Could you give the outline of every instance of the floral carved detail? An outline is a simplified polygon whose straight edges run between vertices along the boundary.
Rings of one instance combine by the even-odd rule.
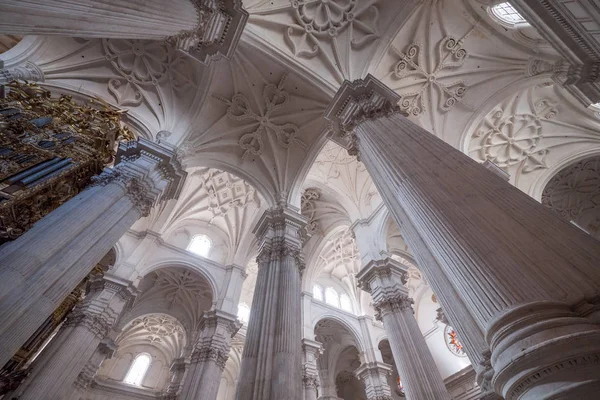
[[[264,105],[258,113],[254,111],[247,97],[240,93],[235,94],[230,101],[229,99],[213,94],[214,98],[228,105],[227,115],[231,120],[238,121],[250,121],[254,128],[252,132],[244,133],[238,141],[239,146],[244,150],[241,160],[243,162],[249,155],[261,156],[264,146],[263,137],[266,135],[272,135],[281,147],[288,149],[296,145],[303,149],[308,146],[297,137],[299,129],[297,126],[291,123],[285,123],[281,124],[275,121],[274,112],[283,108],[289,103],[289,93],[283,89],[288,74],[284,74],[277,85],[271,83],[266,85],[263,90],[262,98]]]
[[[505,169],[515,166],[522,167],[522,172],[529,172],[539,169],[547,168],[546,159],[550,149],[540,147],[544,137],[542,130],[542,122],[553,119],[559,114],[555,103],[547,99],[542,99],[537,102],[533,113],[511,114],[509,110],[499,109],[479,125],[472,137],[479,142],[478,151],[481,159],[491,161],[499,167]]]
[[[221,370],[223,370],[227,361],[229,357],[229,351],[228,346],[216,346],[212,343],[206,343],[201,345],[198,345],[192,354],[191,359],[191,363],[199,363],[203,362],[212,361],[216,363]]]
[[[389,313],[400,312],[407,310],[412,310],[413,299],[402,293],[398,292],[391,292],[387,293],[384,293],[380,296],[378,296],[378,299],[373,302],[373,306],[376,311],[376,319],[382,321],[383,316]]]
[[[142,328],[148,332],[146,339],[151,342],[162,342],[166,337],[176,336],[180,339],[183,339],[184,332],[179,322],[172,318],[166,315],[151,315],[145,317],[136,319],[131,323],[133,327]]]
[[[290,0],[295,15],[296,23],[288,27],[285,33],[285,39],[294,55],[300,57],[311,58],[317,55],[321,49],[321,40],[337,37],[341,32],[347,29],[351,30],[353,35],[350,41],[351,48],[361,48],[380,37],[377,28],[377,24],[379,13],[374,0]],[[334,56],[339,59],[339,51],[334,40]]]
[[[410,87],[416,87],[416,90],[411,90],[401,95],[400,108],[411,115],[417,116],[427,111],[425,98],[431,89],[437,89],[441,94],[438,107],[444,112],[451,110],[457,103],[461,102],[468,89],[467,85],[461,80],[450,80],[446,77],[441,76],[442,71],[460,68],[464,63],[469,54],[463,47],[462,41],[448,36],[439,41],[437,48],[439,59],[436,65],[431,68],[425,59],[426,54],[418,43],[410,44],[405,52],[392,48],[400,58],[392,68],[392,76],[398,80],[412,79],[413,81]]]
[[[211,297],[210,289],[205,282],[199,279],[189,271],[176,271],[162,270],[157,273],[156,280],[155,289],[163,292],[167,301],[177,304],[182,304],[194,299],[207,298]]]
[[[155,200],[150,195],[148,190],[139,179],[127,175],[123,173],[121,168],[117,165],[115,168],[107,169],[97,176],[92,177],[92,186],[104,186],[110,183],[121,183],[126,189],[126,194],[130,199],[135,207],[140,213],[144,217],[148,216]]]
[[[581,215],[590,211],[600,212],[600,157],[593,158],[584,160],[574,164],[562,170],[552,178],[544,190],[542,197],[542,203],[548,207],[559,213],[568,220],[577,220]]]
[[[308,217],[309,221],[303,229],[303,238],[307,239],[318,231],[319,226],[317,221],[315,220],[316,216],[316,201],[320,199],[321,195],[320,191],[315,188],[307,188],[302,195],[301,200],[301,210],[302,214]]]
[[[104,39],[103,44],[106,59],[110,61],[114,68],[123,78],[111,78],[108,83],[108,89],[116,99],[119,105],[139,105],[143,100],[144,87],[148,85],[158,86],[165,84],[177,91],[188,90],[197,86],[194,76],[194,70],[186,57],[172,48],[165,42],[147,40],[127,39]]]

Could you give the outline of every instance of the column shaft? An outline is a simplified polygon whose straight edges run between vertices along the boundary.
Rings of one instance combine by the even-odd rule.
[[[21,35],[55,35],[91,38],[121,38],[161,40],[184,31],[196,29],[200,22],[198,11],[192,0],[129,0],[125,2],[110,0],[0,0],[0,32]]]
[[[205,313],[202,320],[200,337],[193,351],[179,400],[216,400],[223,370],[229,355],[231,338],[235,335],[241,326],[234,315],[218,310]]]
[[[60,400],[74,390],[73,385],[79,374],[83,369],[117,320],[124,307],[132,298],[134,293],[127,282],[117,278],[107,277],[92,280],[90,284],[90,291],[82,303],[76,307],[66,321],[64,326],[36,363],[32,374],[25,383],[23,388],[19,388],[21,400]]]
[[[389,258],[384,260],[374,260],[367,264],[357,275],[361,288],[371,293],[373,300],[373,305],[377,312],[377,318],[382,320],[388,337],[395,363],[409,399],[428,400],[447,400],[451,399],[423,336],[414,317],[412,306],[413,300],[408,297],[408,289],[403,285],[406,281],[406,267]]]
[[[398,113],[399,96],[369,75],[365,80],[344,84],[326,115],[341,132],[353,132],[353,150],[359,154],[389,209],[403,211],[392,213],[402,230],[410,224],[421,241],[407,240],[409,247],[425,246],[462,300],[466,308],[482,331],[491,350],[490,361],[494,371],[492,386],[507,399],[534,399],[588,397],[600,390],[600,329],[597,322],[600,304],[600,247],[594,239],[560,218],[506,181]],[[432,283],[438,277],[424,269],[425,277]]]
[[[296,400],[302,397],[301,380],[301,317],[300,272],[304,266],[300,252],[301,244],[300,230],[306,222],[305,218],[295,212],[285,208],[277,207],[266,211],[259,222],[255,232],[262,242],[258,258],[259,268],[256,291],[262,296],[256,296],[253,302],[242,360],[241,372],[236,396],[236,400],[258,400],[269,399]]]
[[[147,214],[154,203],[178,194],[185,175],[173,153],[155,144],[142,140],[122,144],[117,155],[119,161],[122,155],[127,160],[97,177],[95,186],[89,188],[62,205],[38,222],[22,236],[0,248],[0,365],[4,365],[66,297],[114,245],[139,217]]]

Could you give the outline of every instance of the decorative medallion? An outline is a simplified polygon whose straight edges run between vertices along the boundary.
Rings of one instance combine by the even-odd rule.
[[[393,67],[392,75],[399,80],[410,79],[414,81],[411,86],[417,89],[402,94],[400,104],[401,109],[414,116],[418,116],[426,111],[425,98],[432,87],[441,94],[439,108],[444,112],[448,111],[461,101],[468,89],[467,85],[461,80],[450,80],[446,77],[441,77],[443,70],[453,70],[461,67],[468,55],[467,51],[463,48],[463,41],[449,36],[444,38],[439,42],[437,51],[440,56],[438,62],[433,67],[428,67],[426,56],[420,44],[416,43],[410,44],[404,52],[392,47],[393,51],[401,58]]]
[[[264,86],[262,97],[264,104],[258,112],[254,111],[247,97],[239,92],[229,100],[213,93],[214,98],[228,105],[227,116],[234,121],[245,121],[253,127],[252,131],[243,134],[237,143],[244,151],[241,159],[242,163],[249,155],[261,156],[264,148],[264,137],[268,135],[275,138],[276,142],[282,147],[286,149],[296,146],[304,149],[308,146],[297,137],[299,128],[291,123],[278,123],[273,116],[274,112],[285,107],[289,101],[289,93],[283,88],[288,74],[284,74],[277,85],[271,83]]]
[[[454,355],[461,357],[467,357],[463,347],[462,343],[458,339],[456,331],[448,325],[445,326],[444,333],[445,341],[448,348]]]

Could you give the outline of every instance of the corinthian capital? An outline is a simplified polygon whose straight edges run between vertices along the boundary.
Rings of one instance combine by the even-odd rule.
[[[191,0],[196,9],[198,17],[198,24],[196,28],[188,31],[184,31],[174,36],[167,38],[167,42],[179,49],[186,52],[207,66],[212,60],[222,56],[229,59],[237,46],[249,15],[242,7],[242,0]]]
[[[398,105],[400,98],[398,94],[371,75],[370,74],[364,79],[360,79],[353,81],[345,80],[331,103],[325,112],[325,118],[330,121],[332,129],[334,133],[333,139],[339,140],[344,147],[352,147],[354,137],[352,133],[355,127],[365,120],[378,118],[383,116],[387,116],[393,113],[400,113],[400,109]]]
[[[258,259],[259,263],[281,260],[287,257],[292,258],[301,273],[305,266],[304,259],[301,251],[302,247],[302,229],[306,224],[308,219],[296,211],[287,207],[277,206],[265,211],[254,230],[255,235],[259,238],[261,245],[259,252]]]

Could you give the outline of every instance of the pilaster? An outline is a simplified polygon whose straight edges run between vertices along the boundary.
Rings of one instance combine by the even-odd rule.
[[[302,251],[302,238],[301,231],[308,219],[289,206],[279,205],[266,211],[260,219],[254,231],[260,243],[259,254],[257,258],[259,267],[255,292],[263,294],[254,298],[242,360],[241,372],[236,396],[236,400],[259,400],[270,398],[295,400],[302,397],[301,366],[302,361],[301,344],[301,274],[305,266]]]
[[[189,369],[184,381],[180,396],[180,400],[194,400],[198,399],[215,400],[217,395],[222,373],[229,356],[231,338],[237,333],[241,326],[236,316],[219,310],[213,310],[204,313],[200,325],[200,336],[196,343],[190,358]]]
[[[317,362],[320,355],[322,355],[324,350],[323,345],[319,342],[307,339],[302,339],[303,358],[302,371],[302,380],[304,392],[304,400],[316,400],[318,388],[320,385],[318,366]]]
[[[474,337],[483,356],[478,356],[483,366],[479,375],[491,374],[492,387],[508,399],[533,399],[590,395],[600,389],[598,354],[600,350],[600,332],[593,315],[585,311],[597,307],[600,290],[600,273],[596,267],[600,262],[600,251],[594,239],[559,218],[540,204],[456,149],[410,121],[398,111],[398,95],[369,75],[365,80],[344,83],[326,113],[334,131],[344,139],[352,152],[360,155],[387,207],[402,230],[407,231],[406,242],[420,259],[432,259],[431,268],[425,263],[421,266],[427,279],[440,297],[449,292],[447,300],[457,298],[468,317],[461,328],[462,332],[481,330],[491,351],[487,352],[479,337]],[[397,337],[398,344],[415,330],[402,307],[380,303],[386,331],[390,332],[390,324],[406,333]],[[399,370],[410,397],[408,372]],[[475,353],[473,343],[469,343],[471,357]],[[451,317],[453,324],[460,324],[461,320]],[[393,304],[402,304],[396,295]],[[574,382],[566,387],[563,381]]]
[[[392,368],[387,364],[379,362],[373,362],[371,363],[363,363],[354,373],[357,378],[363,382],[365,386],[365,392],[368,400],[392,400],[391,389],[388,384],[387,380],[387,376],[391,374]]]

